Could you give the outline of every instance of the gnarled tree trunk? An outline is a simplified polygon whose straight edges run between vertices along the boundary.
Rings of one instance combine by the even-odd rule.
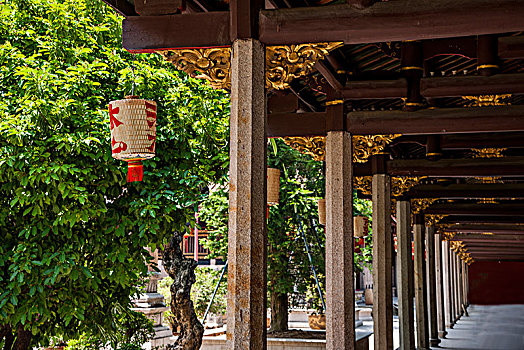
[[[13,347],[13,350],[27,350],[30,348],[32,335],[31,331],[27,330],[25,330],[23,326],[20,325],[18,328],[15,343]]]
[[[288,331],[288,297],[287,293],[278,293],[274,291],[271,291],[270,299],[271,309],[271,322],[269,332],[278,331]]]
[[[199,349],[201,345],[204,332],[204,327],[199,321],[194,311],[193,304],[190,298],[190,292],[192,284],[196,281],[194,270],[198,264],[194,260],[185,258],[182,253],[180,246],[183,236],[182,234],[175,233],[169,245],[165,247],[163,257],[163,262],[165,270],[174,281],[170,288],[172,297],[170,306],[173,316],[171,323],[172,329],[175,331],[180,326],[180,333],[178,338],[174,345],[170,346],[170,349],[177,350],[190,350]]]

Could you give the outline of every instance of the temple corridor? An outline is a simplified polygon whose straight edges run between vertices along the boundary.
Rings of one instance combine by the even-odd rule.
[[[524,349],[524,305],[471,305],[468,309],[469,317],[463,316],[460,318],[452,329],[448,329],[448,334],[445,339],[442,339],[439,348],[443,349],[470,350],[486,349],[493,350],[497,349],[506,350],[520,350]]]

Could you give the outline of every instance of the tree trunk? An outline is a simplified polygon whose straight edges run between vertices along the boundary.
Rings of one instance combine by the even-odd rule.
[[[2,333],[0,336],[0,342],[1,342],[3,337],[5,339],[4,346],[4,350],[10,350],[13,348],[13,344],[15,340],[15,336],[12,332],[11,328],[8,324],[2,329]]]
[[[3,340],[5,336],[6,337],[11,331],[10,328],[6,325],[2,325],[4,326],[0,326],[0,344]]]
[[[279,293],[271,291],[270,299],[271,309],[271,323],[270,327],[269,332],[278,331],[288,331],[288,297],[287,293]]]
[[[163,260],[164,267],[166,271],[173,280],[173,283],[170,288],[172,298],[170,307],[173,315],[171,325],[174,332],[180,326],[180,334],[174,345],[170,345],[169,349],[176,350],[188,350],[199,349],[201,345],[204,332],[204,327],[199,321],[194,311],[193,304],[190,298],[190,292],[192,284],[196,281],[194,270],[198,264],[194,260],[185,258],[182,253],[180,246],[183,236],[182,234],[175,233],[170,242],[164,249]]]
[[[30,348],[32,335],[31,331],[25,330],[23,326],[19,326],[17,331],[16,340],[13,347],[13,350],[29,350]]]

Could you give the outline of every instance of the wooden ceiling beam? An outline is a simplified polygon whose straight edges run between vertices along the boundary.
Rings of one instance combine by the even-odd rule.
[[[470,134],[459,134],[441,135],[440,140],[441,150],[447,150],[468,149],[475,148],[524,148],[524,134],[517,132],[513,132],[511,133],[492,133]]]
[[[327,132],[326,129],[326,124],[327,116],[325,112],[308,112],[306,113],[272,113],[268,115],[268,137],[304,136],[325,136]]]
[[[276,45],[297,43],[343,41],[347,44],[430,39],[521,31],[524,30],[524,8],[520,0],[500,0],[495,2],[490,0],[464,0],[459,2],[448,0],[421,1],[417,0],[404,0],[402,1],[379,2],[364,10],[359,10],[348,4],[326,6],[315,8],[301,8],[270,10],[262,11],[260,17],[260,37],[262,42],[269,45]]]
[[[513,257],[504,256],[502,257],[495,255],[491,256],[485,256],[475,257],[474,260],[477,261],[523,261],[524,259],[523,257],[519,256],[511,256]]]
[[[444,229],[451,232],[475,234],[476,233],[482,234],[483,233],[490,233],[485,235],[489,240],[489,237],[494,237],[498,234],[517,235],[524,235],[524,226],[517,224],[499,224],[491,223],[465,224],[459,223],[461,224],[452,224]]]
[[[440,177],[454,177],[458,178],[477,177],[524,177],[524,157],[512,157],[510,158],[489,158],[467,159],[443,159],[436,161],[431,161],[423,159],[401,159],[391,160],[387,162],[387,173],[392,176],[417,176]],[[372,169],[368,162],[361,164],[354,164],[354,176],[372,176]],[[443,213],[432,212],[432,214],[445,214]]]
[[[500,74],[489,77],[477,76],[426,77],[421,79],[420,86],[422,96],[427,98],[450,97],[473,95],[505,94],[524,93],[524,74]],[[342,88],[341,93],[346,100],[359,99],[399,98],[407,96],[407,83],[405,78],[394,80],[374,80],[350,81]]]
[[[501,234],[491,235],[475,234],[471,234],[457,233],[449,240],[456,241],[464,241],[466,245],[468,241],[487,241],[491,240],[494,242],[508,242],[509,245],[512,242],[520,242],[524,241],[524,234]]]
[[[404,159],[389,161],[387,164],[387,173],[393,176],[422,176],[445,177],[524,177],[524,157],[507,157],[509,158],[475,159],[443,159],[435,161],[412,159]]]
[[[524,93],[524,74],[501,74],[490,76],[465,76],[443,77],[430,77],[421,79],[421,94],[425,97],[431,98],[440,97],[451,97],[471,95],[505,94]]]
[[[466,215],[471,216],[520,216],[524,215],[524,204],[520,203],[510,203],[512,204],[504,203],[485,204],[467,203],[456,203],[452,202],[450,203],[441,203],[433,204],[424,210],[424,213],[428,214],[451,215],[458,215],[462,216]],[[449,220],[453,220],[450,217]]]
[[[324,7],[263,10],[260,14],[260,38],[263,43],[270,45],[332,41],[344,41],[346,44],[459,37],[474,35],[524,31],[524,8],[518,0],[467,0],[459,2],[448,0],[429,1],[401,0],[403,1],[379,2],[365,10],[359,10],[350,5],[332,5]],[[212,47],[230,46],[230,38],[224,38],[221,32],[229,32],[230,25],[207,20],[213,17],[193,17],[189,14],[169,16],[155,16],[154,20],[138,16],[132,4],[124,0],[103,0],[121,14],[129,18],[137,17],[135,21],[128,23],[124,20],[125,30],[123,34],[124,47],[133,52],[146,52],[165,48]],[[499,56],[503,58],[513,58],[524,57],[524,41],[518,37],[499,37]],[[442,41],[428,44],[447,51],[439,54],[453,53],[464,54],[473,58],[471,38],[454,38],[455,43]],[[206,0],[192,0],[204,11],[211,11],[217,14]],[[426,59],[440,52],[426,49]],[[357,2],[364,2],[370,0],[349,0]],[[222,14],[229,18],[229,11]],[[201,27],[200,33],[195,29]]]
[[[347,116],[347,129],[350,133],[359,135],[378,134],[392,134],[415,135],[465,133],[500,132],[507,132],[524,131],[524,105],[510,106],[485,107],[471,108],[447,108],[422,110],[414,112],[396,111],[362,111],[350,112]],[[276,115],[268,114],[268,137],[297,136],[326,136],[325,113],[320,112],[315,114],[287,113],[280,113]]]
[[[501,242],[479,241],[471,240],[464,243],[467,248],[470,249],[478,249],[487,247],[490,248],[503,248],[508,246],[508,242],[504,241],[505,242]],[[515,249],[524,249],[524,241],[511,241],[511,243],[510,247],[515,247]]]
[[[439,198],[448,199],[471,198],[524,198],[524,184],[509,184],[495,183],[493,184],[457,184],[441,185],[437,184],[419,185],[414,187],[408,191],[405,195],[406,198]]]
[[[395,111],[358,111],[348,113],[347,120],[348,131],[355,134],[436,134],[459,133],[500,132],[524,131],[524,106],[498,106],[494,107],[462,108],[447,108],[420,110],[415,112]]]
[[[123,20],[123,47],[130,52],[136,53],[143,52],[152,52],[160,50],[180,48],[211,47],[225,47],[231,45],[230,34],[230,15],[228,10],[223,12],[213,12],[158,16],[144,16],[128,17]]]
[[[468,215],[454,215],[445,217],[440,220],[438,224],[455,224],[459,223],[464,224],[476,224],[481,223],[492,224],[503,223],[524,224],[524,213],[520,216],[494,216],[484,215],[480,216]]]

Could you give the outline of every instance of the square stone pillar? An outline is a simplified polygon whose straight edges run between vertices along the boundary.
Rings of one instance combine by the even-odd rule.
[[[427,285],[428,291],[427,295],[428,309],[429,337],[431,346],[437,346],[440,342],[438,335],[437,313],[436,286],[436,275],[435,242],[435,227],[432,225],[426,227],[426,256],[427,264],[426,268],[427,274]]]
[[[450,271],[451,273],[450,260],[450,256],[449,241],[442,241],[442,256],[443,270],[444,298],[445,316],[446,328],[453,328],[454,320],[452,312],[452,307],[451,278]]]
[[[414,281],[416,313],[417,337],[417,349],[422,350],[429,350],[429,337],[428,322],[427,299],[426,271],[425,252],[425,237],[424,214],[414,214],[414,228],[413,232],[414,238]]]
[[[352,142],[350,134],[344,131],[331,131],[327,133],[326,144],[326,261],[326,350],[345,350],[354,349],[355,336],[354,327],[354,304],[353,253],[354,245],[353,241],[352,196]]]
[[[455,320],[457,320],[461,317],[460,294],[459,292],[460,288],[459,279],[460,281],[458,265],[459,260],[456,252],[452,252],[453,266],[453,277],[454,299]]]
[[[372,184],[372,197],[373,207],[372,228],[373,250],[373,310],[374,332],[374,349],[379,350],[393,349],[393,325],[392,292],[392,244],[391,219],[390,177],[383,172],[385,167],[381,169],[381,165],[385,164],[385,159],[380,156],[375,156],[372,160],[374,169],[380,169],[373,175]]]
[[[442,237],[442,233],[438,233],[435,237],[435,256],[436,290],[436,300],[437,314],[438,334],[439,338],[443,338],[447,335],[445,321],[445,314],[444,291],[443,257],[442,246],[443,242]]]
[[[413,275],[412,244],[411,216],[410,215],[410,200],[397,200],[396,212],[397,220],[397,277],[398,299],[399,326],[400,340],[400,350],[415,350],[414,329],[414,319],[413,300],[414,296]]]
[[[265,62],[265,51],[260,42],[253,39],[238,40],[233,43],[231,61],[231,106],[230,129],[230,184],[229,189],[228,286],[227,321],[227,349],[250,350],[266,350],[266,269],[267,247],[266,219],[266,125],[265,80],[264,76]]]

